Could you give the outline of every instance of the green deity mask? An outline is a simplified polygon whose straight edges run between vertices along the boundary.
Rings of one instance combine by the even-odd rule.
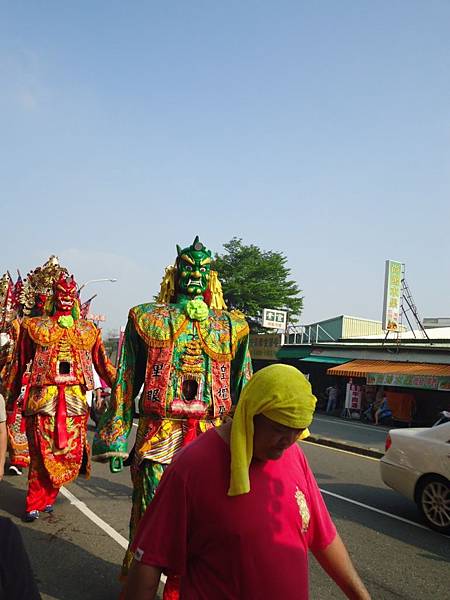
[[[178,287],[180,292],[192,298],[196,296],[201,295],[207,290],[210,276],[211,260],[211,251],[207,250],[203,244],[199,241],[199,237],[197,235],[192,245],[183,249],[177,246],[177,259],[176,263],[178,275]]]

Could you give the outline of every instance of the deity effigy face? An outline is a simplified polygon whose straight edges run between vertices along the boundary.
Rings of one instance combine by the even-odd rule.
[[[207,250],[197,237],[191,247],[183,249],[178,248],[177,266],[178,274],[178,287],[180,292],[189,296],[194,297],[202,294],[208,289],[211,265],[211,252]]]
[[[73,278],[74,277],[62,277],[56,282],[54,290],[54,298],[56,310],[59,311],[66,312],[71,311],[77,298],[77,285]]]

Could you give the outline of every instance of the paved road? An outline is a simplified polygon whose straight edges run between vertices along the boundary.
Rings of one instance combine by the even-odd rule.
[[[449,569],[450,555],[450,543],[448,539],[433,532],[373,511],[363,506],[352,504],[336,495],[418,522],[418,516],[413,504],[384,487],[378,476],[378,461],[303,442],[303,447],[315,472],[329,508],[361,574],[371,590],[374,599],[390,600],[398,598],[428,600],[447,597],[448,591],[444,578]],[[131,489],[128,470],[113,476],[106,465],[94,464],[90,481],[80,480],[67,488],[82,504],[71,504],[68,498],[59,496],[54,516],[44,516],[32,525],[20,523],[22,513],[26,478],[6,478],[0,485],[0,515],[11,516],[20,527],[29,552],[44,600],[108,600],[117,598],[120,587],[117,578],[128,528]],[[315,600],[343,598],[341,594],[312,560],[311,599]],[[79,508],[88,512],[90,517],[101,521],[94,523]],[[113,529],[107,534],[102,521]]]
[[[449,598],[450,539],[434,532],[422,526],[415,505],[385,486],[379,477],[379,461],[377,460],[303,442],[302,445],[324,495],[327,505],[361,575],[372,594],[373,599],[388,600],[404,599],[413,600],[429,600]],[[313,598],[343,598],[324,578],[317,565],[313,564],[311,585]],[[393,516],[388,516],[372,509],[386,512]],[[395,519],[409,519],[411,523]]]
[[[314,420],[310,429],[312,435],[319,436],[356,445],[384,452],[386,435],[389,428],[362,423],[359,421],[339,418],[320,413],[316,413]]]

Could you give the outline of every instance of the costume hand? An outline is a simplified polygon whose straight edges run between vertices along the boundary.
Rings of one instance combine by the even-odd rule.
[[[121,472],[123,469],[123,457],[119,457],[115,456],[117,457],[111,457],[110,460],[110,471],[113,473]]]

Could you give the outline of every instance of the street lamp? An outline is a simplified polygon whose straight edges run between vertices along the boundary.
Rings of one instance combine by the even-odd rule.
[[[78,294],[80,295],[82,289],[88,285],[88,284],[100,282],[110,282],[112,283],[117,282],[117,278],[101,278],[97,279],[89,280],[81,285],[78,290]]]

